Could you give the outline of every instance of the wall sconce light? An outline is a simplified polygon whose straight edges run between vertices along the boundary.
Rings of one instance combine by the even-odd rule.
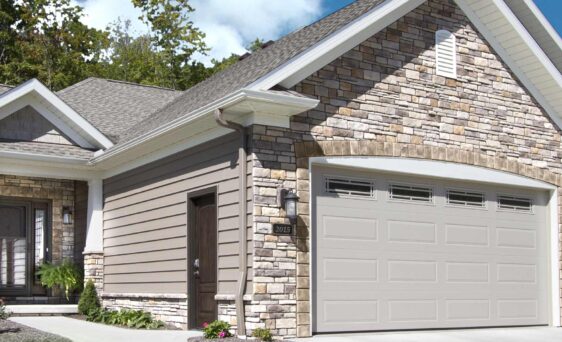
[[[69,207],[63,207],[62,212],[63,225],[64,224],[72,224],[73,222],[73,213],[71,208]]]
[[[297,204],[299,200],[299,198],[293,190],[284,190],[283,193],[283,200],[284,208],[286,213],[286,217],[290,220],[290,222],[294,224],[296,222],[298,214],[297,209]]]

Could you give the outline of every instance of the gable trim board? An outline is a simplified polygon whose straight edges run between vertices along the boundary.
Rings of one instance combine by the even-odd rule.
[[[98,130],[63,101],[40,82],[36,79],[32,79],[8,91],[0,96],[0,118],[6,117],[18,109],[22,108],[26,105],[30,105],[54,125],[60,129],[73,140],[82,147],[87,148],[109,149],[114,144]]]
[[[562,76],[556,67],[507,6],[502,0],[479,2],[475,0],[454,0],[465,13],[485,38],[537,99],[558,126],[562,128],[562,99],[559,95],[562,90]],[[422,4],[425,0],[387,0],[345,27],[320,42],[267,75],[261,78],[249,86],[250,89],[268,89],[278,84],[285,87],[290,88],[341,55]],[[495,37],[494,27],[497,23],[486,23],[473,11],[473,7],[483,4],[493,3],[497,12],[502,14],[500,18],[511,25],[518,38],[525,44],[526,51],[532,53],[535,58],[531,60],[519,60],[512,57],[511,52],[500,44]],[[550,88],[545,88],[543,81],[550,78],[551,83],[558,87],[554,91]],[[530,66],[534,66],[534,70],[526,71]]]

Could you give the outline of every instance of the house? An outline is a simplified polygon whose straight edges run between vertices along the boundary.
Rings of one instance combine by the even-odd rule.
[[[242,336],[257,327],[266,327],[279,337],[305,337],[315,333],[415,329],[537,325],[560,326],[560,218],[562,91],[562,42],[531,0],[359,0],[332,15],[292,33],[183,93],[172,90],[91,78],[54,94],[34,79],[0,94],[0,295],[33,298],[47,295],[32,276],[38,261],[71,258],[84,265],[86,278],[94,279],[105,306],[141,308],[178,327],[195,328],[216,318],[229,321]],[[290,197],[294,190],[298,198],[294,220]]]

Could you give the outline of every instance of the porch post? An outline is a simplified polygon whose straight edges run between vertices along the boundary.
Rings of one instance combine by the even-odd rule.
[[[88,181],[88,199],[87,226],[86,241],[84,251],[84,282],[91,280],[93,281],[99,296],[101,296],[103,289],[103,183],[101,179],[92,179]]]
[[[101,179],[92,179],[88,181],[88,201],[87,224],[87,231],[86,242],[84,252],[85,254],[98,253],[103,253],[103,183]]]

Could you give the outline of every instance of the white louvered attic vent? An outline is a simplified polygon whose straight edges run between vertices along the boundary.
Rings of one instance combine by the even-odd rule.
[[[436,74],[442,76],[453,78],[457,78],[456,69],[456,39],[454,35],[450,32],[446,30],[438,30],[435,35],[436,45]]]

